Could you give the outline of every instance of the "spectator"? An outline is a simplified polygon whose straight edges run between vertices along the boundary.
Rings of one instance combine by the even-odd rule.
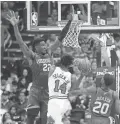
[[[53,52],[53,57],[56,58],[60,58],[61,54],[61,52],[62,52],[60,47],[59,46],[56,50],[56,51]]]
[[[89,73],[86,77],[86,82],[85,80],[84,87],[86,88],[92,86],[94,81],[93,78],[93,77],[92,73]]]
[[[68,20],[72,19],[71,18],[71,14],[72,13],[68,12],[66,18]]]
[[[53,21],[51,16],[48,16],[47,22],[47,26],[56,26],[57,25],[56,22]]]
[[[28,67],[28,69],[26,68],[23,69],[22,75],[26,80],[28,84],[27,85],[31,82],[31,77],[30,78],[31,74],[30,74],[30,68]],[[28,70],[29,69],[29,70]]]
[[[3,115],[2,122],[3,124],[7,124],[6,123],[7,120],[11,120],[11,117],[9,112],[7,112]]]
[[[7,83],[6,82],[7,80],[5,76],[2,76],[1,79],[1,90],[4,91],[6,90],[6,85]]]
[[[13,100],[11,101],[15,103],[13,104],[17,104],[18,100],[18,83],[14,81],[12,83],[12,87],[10,95],[10,100]]]
[[[105,15],[104,15],[106,11],[107,7],[106,9],[107,6],[106,6],[104,1],[97,1],[93,3],[92,6],[92,21],[94,25],[97,25],[97,16],[101,16],[99,17],[103,19],[105,18]]]
[[[10,76],[7,81],[7,83],[6,90],[10,92],[11,92],[12,88],[12,82],[14,81],[18,82],[18,78],[16,72],[14,71],[13,70],[10,74]]]
[[[48,48],[49,47],[53,44],[54,44],[55,41],[57,36],[55,35],[57,34],[50,34],[50,35],[46,43],[47,43]]]
[[[120,63],[120,33],[114,33],[113,35],[115,47],[115,49],[118,59],[119,65]]]
[[[15,94],[17,94],[18,84],[16,81],[13,81],[12,84],[12,88],[11,92]]]
[[[16,106],[12,106],[9,111],[10,115],[11,115],[11,119],[16,122],[20,122],[21,120],[21,118],[20,114],[17,113],[17,107]]]
[[[36,12],[35,6],[33,4],[32,7],[32,12]]]
[[[87,10],[87,6],[82,4],[78,4],[78,6],[80,13],[76,13],[78,14],[79,21],[80,20],[87,22],[88,20],[88,15],[86,14],[88,14]]]
[[[13,58],[9,60],[6,66],[6,71],[10,77],[11,70],[13,73],[13,71],[16,72],[17,71],[18,67],[18,64]],[[16,74],[17,74],[18,73],[16,73]]]
[[[10,10],[11,8],[11,10],[15,8],[15,2],[11,1],[8,2],[9,8]]]
[[[19,95],[19,103],[17,104],[18,108],[18,113],[22,113],[22,112],[26,111],[27,103],[27,98],[24,92],[20,92]]]
[[[17,124],[15,122],[10,119],[6,120],[4,124]]]
[[[2,94],[1,101],[1,108],[4,109],[9,110],[12,105],[14,105],[14,104],[10,99],[9,101],[9,97],[10,93],[8,91],[4,91]]]
[[[1,11],[2,9],[1,14],[1,19],[3,23],[4,26],[5,24],[8,29],[10,22],[9,24],[9,20],[8,22],[4,17],[4,14],[9,11],[9,8],[8,3],[9,2],[6,1],[2,2],[1,7]]]
[[[96,73],[97,65],[96,61],[93,61],[91,64],[91,71],[94,73]]]
[[[54,8],[52,11],[51,18],[52,16],[52,20],[55,24],[58,20],[58,14],[57,9]]]
[[[28,44],[29,49],[33,51],[33,47],[31,43]]]
[[[21,124],[26,124],[27,119],[27,115],[25,110],[24,112],[21,113]]]
[[[19,80],[18,89],[27,89],[28,88],[28,84],[26,78],[25,77],[21,77]]]

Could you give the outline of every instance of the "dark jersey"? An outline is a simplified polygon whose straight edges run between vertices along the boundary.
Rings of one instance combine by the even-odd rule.
[[[97,91],[95,95],[96,96],[92,96],[91,101],[91,111],[93,116],[102,117],[109,117],[111,112],[112,106],[114,101],[113,94],[113,90],[105,91],[103,89],[99,88],[97,88]]]
[[[48,57],[41,57],[37,55],[35,55],[32,61],[32,63],[30,67],[31,67],[32,72],[33,86],[35,86],[39,88],[40,87],[44,87],[42,88],[48,89],[48,75],[51,64],[50,62],[50,58]]]

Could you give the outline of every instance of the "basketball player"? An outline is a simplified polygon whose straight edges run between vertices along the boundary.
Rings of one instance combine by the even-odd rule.
[[[69,55],[64,55],[61,59],[59,65],[55,66],[56,65],[53,65],[50,67],[48,83],[49,87],[49,94],[48,111],[48,117],[49,117],[48,121],[50,121],[47,123],[51,123],[51,118],[55,124],[62,124],[66,122],[64,121],[63,121],[66,114],[67,112],[68,114],[71,109],[71,105],[69,100],[68,99],[68,94],[69,90],[73,90],[77,87],[75,87],[76,81],[76,77],[69,72],[69,68],[72,64],[73,62],[73,58]]]
[[[56,40],[55,44],[52,45],[51,48],[47,49],[47,46],[44,39],[39,39],[39,38],[34,41],[34,46],[36,53],[35,53],[29,49],[22,39],[22,38],[19,32],[17,24],[18,22],[18,18],[16,18],[14,13],[13,11],[9,11],[5,16],[6,19],[10,21],[13,26],[15,34],[16,40],[18,43],[22,51],[27,58],[32,71],[33,78],[33,82],[32,86],[30,90],[28,102],[27,111],[27,124],[34,124],[35,118],[38,114],[40,110],[40,123],[42,124],[46,124],[47,122],[47,105],[49,96],[48,93],[48,74],[51,64],[51,54],[60,44],[59,40],[60,41],[62,41],[64,38],[71,23],[71,20],[69,20],[67,24],[63,29],[58,38],[56,38]]]
[[[112,106],[115,102],[115,110],[117,114],[120,114],[120,101],[118,96],[117,93],[109,88],[110,86],[114,81],[114,80],[113,76],[109,74],[105,74],[101,81],[101,87],[95,88],[97,87],[93,85],[93,86],[87,88],[83,88],[83,84],[81,84],[81,86],[80,90],[72,91],[70,94],[70,96],[78,95],[82,93],[83,95],[83,93],[87,94],[91,94],[91,103],[90,107],[91,111],[91,124],[110,124],[110,121],[108,117],[110,116]]]

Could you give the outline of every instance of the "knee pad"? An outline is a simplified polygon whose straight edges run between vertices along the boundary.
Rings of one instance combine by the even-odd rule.
[[[27,112],[28,117],[30,115],[37,116],[40,110],[40,108],[29,108],[28,107]]]

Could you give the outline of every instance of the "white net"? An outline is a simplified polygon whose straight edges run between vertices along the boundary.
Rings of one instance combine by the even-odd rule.
[[[63,46],[77,48],[81,47],[79,46],[78,37],[79,36],[81,29],[81,25],[84,23],[81,21],[72,21],[69,29],[68,32],[63,40]]]

